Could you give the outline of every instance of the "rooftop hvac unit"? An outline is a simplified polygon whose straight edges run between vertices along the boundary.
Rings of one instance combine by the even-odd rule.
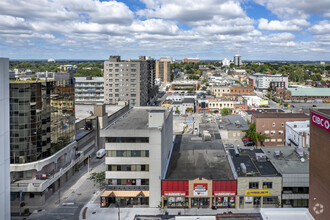
[[[257,161],[260,162],[266,162],[267,160],[267,158],[265,154],[263,153],[255,153]]]
[[[240,163],[240,167],[242,171],[242,173],[246,174],[247,173],[247,169],[244,163]]]

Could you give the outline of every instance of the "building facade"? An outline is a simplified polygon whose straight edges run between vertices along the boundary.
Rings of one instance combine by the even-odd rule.
[[[238,150],[228,149],[229,164],[231,165],[234,175],[237,179],[237,186],[236,207],[241,208],[275,208],[280,207],[281,202],[282,180],[282,176],[267,159],[265,155],[261,149],[243,149],[239,151]]]
[[[200,62],[200,59],[198,58],[184,58],[183,62],[186,63],[196,63]]]
[[[104,78],[102,77],[75,77],[75,102],[79,104],[79,103],[83,104],[104,103]]]
[[[309,148],[310,144],[310,124],[309,120],[305,120],[307,121],[302,121],[286,122],[285,145],[286,144],[287,146],[291,146]]]
[[[236,98],[236,96],[245,96],[252,95],[254,91],[253,88],[249,87],[232,86],[224,87],[220,86],[222,87],[213,87],[212,90],[213,95],[214,95],[218,98],[225,97],[223,96]]]
[[[288,76],[283,75],[279,74],[272,75],[266,74],[257,73],[253,75],[250,75],[249,78],[249,86],[253,86],[251,87],[260,90],[266,90],[272,85],[273,88],[288,88]]]
[[[276,91],[276,96],[286,101],[308,102],[315,102],[316,99],[319,102],[330,102],[330,88],[316,88],[309,87],[305,88],[287,88],[289,89],[277,88]]]
[[[242,59],[240,55],[235,55],[234,58],[234,65],[237,66],[241,66],[243,64]]]
[[[1,120],[0,127],[0,173],[1,177],[0,192],[0,208],[1,210],[0,215],[0,219],[6,220],[10,219],[10,169],[10,132],[9,109],[9,58],[0,58],[0,116]]]
[[[166,83],[170,83],[171,81],[171,69],[170,62],[162,61],[156,61],[155,65],[156,67],[156,76],[154,76],[160,80],[160,82]]]
[[[145,106],[151,104],[151,100],[157,95],[157,86],[155,86],[155,60],[149,60],[148,61],[146,57],[142,57],[138,60],[122,61],[119,56],[110,56],[109,61],[104,61],[104,102],[107,104],[116,104],[120,101],[129,101],[131,106]]]
[[[311,110],[310,121],[310,160],[309,189],[309,210],[315,219],[320,220],[325,220],[329,218],[330,214],[330,202],[329,198],[330,194],[330,174],[329,176],[330,159],[329,161],[330,155],[329,147],[330,139],[330,109],[315,108]]]
[[[49,79],[46,81],[41,79],[26,81],[15,80],[10,82],[10,167],[11,195],[10,200],[11,208],[11,212],[18,214],[21,210],[22,203],[32,211],[38,209],[44,205],[46,200],[66,182],[70,176],[74,175],[76,164],[83,160],[84,154],[77,151],[75,137],[74,89],[74,82],[70,74],[66,74],[67,78],[62,75],[59,80]]]
[[[216,113],[221,111],[223,108],[227,108],[232,109],[234,108],[234,101],[230,100],[209,100],[208,103],[209,110],[211,110]]]
[[[256,124],[256,132],[266,135],[268,138],[262,143],[255,143],[259,146],[284,146],[285,140],[286,126],[286,122],[301,121],[306,121],[308,118],[308,116],[302,113],[262,113],[256,112],[252,114],[251,121]]]
[[[112,204],[119,203],[123,206],[138,205],[147,205],[151,207],[157,207],[161,199],[161,178],[166,170],[167,163],[172,145],[173,133],[173,111],[166,108],[156,107],[145,108],[147,107],[135,107],[126,114],[120,117],[116,122],[110,124],[102,130],[100,134],[105,140],[106,160],[105,158],[106,170],[106,189],[101,196],[101,207],[106,207]]]

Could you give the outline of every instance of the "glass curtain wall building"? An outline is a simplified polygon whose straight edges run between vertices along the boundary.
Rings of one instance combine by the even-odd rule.
[[[72,79],[48,81],[33,80],[27,81],[10,81],[10,141],[11,145],[10,158],[12,164],[21,163],[28,163],[47,158],[61,149],[74,140],[75,130],[74,97],[74,87]]]

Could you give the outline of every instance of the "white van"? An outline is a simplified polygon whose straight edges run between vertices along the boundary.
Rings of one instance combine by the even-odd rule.
[[[106,149],[101,149],[97,151],[96,156],[96,157],[100,159],[101,158],[104,156],[106,151],[104,150]]]

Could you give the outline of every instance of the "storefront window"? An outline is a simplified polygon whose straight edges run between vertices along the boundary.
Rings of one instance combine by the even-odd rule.
[[[188,198],[182,197],[168,197],[164,199],[165,203],[165,206],[167,202],[167,207],[188,207]]]
[[[235,207],[235,198],[234,196],[232,197],[214,197],[213,200],[212,206],[219,208],[225,207],[223,208],[231,207]]]

